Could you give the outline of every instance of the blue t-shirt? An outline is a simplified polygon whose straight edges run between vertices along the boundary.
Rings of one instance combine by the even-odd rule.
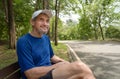
[[[45,35],[44,35],[40,38],[35,37],[31,36],[29,33],[25,35],[18,39],[17,44],[17,49],[18,61],[21,69],[22,77],[23,79],[27,79],[26,78],[24,74],[24,70],[25,71],[32,68],[42,66],[50,66],[51,64],[50,58],[52,58],[54,54],[51,46],[49,38]]]

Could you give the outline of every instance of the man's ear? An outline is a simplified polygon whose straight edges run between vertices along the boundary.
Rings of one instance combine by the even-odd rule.
[[[34,26],[34,20],[31,19],[30,22],[31,25]]]

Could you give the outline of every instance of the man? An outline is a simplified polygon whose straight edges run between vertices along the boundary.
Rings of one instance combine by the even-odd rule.
[[[79,61],[74,62],[70,63],[62,59],[55,55],[54,55],[50,42],[49,38],[45,35],[48,32],[49,28],[49,23],[51,15],[52,15],[50,11],[48,10],[37,10],[39,11],[35,11],[32,16],[31,23],[32,27],[32,31],[29,33],[25,35],[20,38],[19,39],[17,43],[17,49],[18,61],[21,69],[22,77],[24,79],[95,79],[91,71],[88,66],[86,66],[83,62]],[[56,64],[52,65],[51,65],[51,61]]]

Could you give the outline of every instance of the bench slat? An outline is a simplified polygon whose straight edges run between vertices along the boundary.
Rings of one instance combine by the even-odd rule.
[[[0,79],[2,79],[9,75],[18,69],[19,69],[19,67],[18,62],[16,62],[0,70]]]
[[[18,69],[14,74],[10,75],[7,79],[20,79],[21,78],[20,69]]]

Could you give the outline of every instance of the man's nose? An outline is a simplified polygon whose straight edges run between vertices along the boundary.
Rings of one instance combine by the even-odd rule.
[[[49,24],[45,21],[44,20],[44,25],[48,25]]]
[[[45,26],[49,26],[49,23],[45,21],[44,24]]]

